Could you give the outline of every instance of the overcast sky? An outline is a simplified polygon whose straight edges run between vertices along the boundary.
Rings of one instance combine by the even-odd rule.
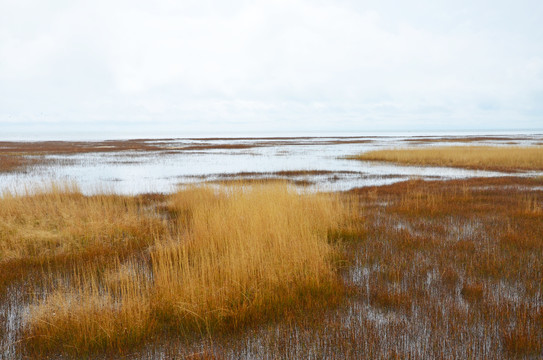
[[[220,1],[206,0],[184,1],[122,1],[102,0],[86,1],[0,0],[0,138],[41,131],[52,136],[63,133],[100,134],[109,138],[119,134],[166,135],[236,133],[327,132],[530,129],[543,129],[543,1],[463,1],[387,1],[322,1],[296,0],[274,1]]]

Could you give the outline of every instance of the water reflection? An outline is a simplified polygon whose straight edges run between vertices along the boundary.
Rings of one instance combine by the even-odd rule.
[[[507,136],[487,138],[437,138],[396,136],[384,137],[355,137],[247,139],[204,139],[150,140],[146,143],[160,145],[164,151],[139,151],[135,150],[114,152],[46,155],[48,162],[21,173],[0,173],[0,188],[20,190],[23,186],[52,179],[63,181],[76,181],[86,194],[106,190],[124,194],[152,192],[171,192],[180,184],[207,181],[214,181],[236,178],[236,174],[245,173],[244,177],[257,179],[270,178],[287,178],[299,184],[306,184],[315,189],[329,191],[347,190],[356,187],[387,184],[415,177],[426,179],[440,178],[444,179],[501,176],[505,173],[451,168],[403,166],[382,163],[347,160],[342,157],[382,148],[468,144],[517,145],[529,145],[541,142],[541,136]],[[283,175],[275,174],[280,171],[301,171],[306,173]],[[315,170],[328,172],[311,174]],[[524,173],[525,177],[539,173]]]

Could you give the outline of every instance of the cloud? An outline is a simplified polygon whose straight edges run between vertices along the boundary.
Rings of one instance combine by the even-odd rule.
[[[428,1],[393,2],[323,1],[296,0],[286,1],[155,1],[59,1],[50,3],[28,0],[5,0],[0,7],[0,124],[70,124],[75,129],[115,122],[119,126],[140,126],[143,133],[154,122],[165,128],[205,131],[230,130],[379,130],[441,128],[486,128],[543,127],[540,95],[543,90],[543,47],[539,44],[543,31],[539,23],[543,10],[539,2],[457,2],[444,4]]]

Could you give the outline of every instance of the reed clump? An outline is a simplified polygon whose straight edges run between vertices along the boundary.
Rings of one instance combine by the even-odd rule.
[[[528,146],[524,147],[512,146],[503,147],[491,146],[442,146],[444,147],[394,149],[370,151],[351,157],[351,159],[370,161],[381,161],[412,165],[457,167],[477,169],[507,171],[543,170],[543,146]]]
[[[29,308],[27,321],[29,327],[26,331],[25,340],[27,351],[36,354],[42,354],[60,352],[79,356],[108,349],[122,354],[127,349],[152,338],[156,327],[149,304],[149,284],[141,271],[131,274],[129,280],[114,284],[101,284],[101,278],[90,266],[75,275],[72,283],[65,283],[48,295],[44,301],[38,301]]]
[[[263,185],[241,185],[224,188],[197,186],[181,190],[169,198],[168,210],[175,226],[167,235],[155,236],[153,244],[148,250],[148,258],[119,261],[107,271],[78,270],[74,280],[30,309],[26,329],[29,348],[36,352],[61,351],[79,355],[104,350],[121,352],[143,339],[164,333],[175,333],[183,336],[206,335],[223,330],[234,331],[249,325],[279,318],[286,313],[335,304],[341,299],[342,289],[333,261],[338,255],[338,239],[328,240],[329,232],[340,232],[350,218],[350,210],[337,196],[321,194],[300,194],[284,183]]]
[[[15,262],[39,263],[86,256],[105,255],[121,252],[127,252],[151,245],[155,234],[163,233],[167,227],[154,211],[145,207],[141,198],[106,194],[90,196],[84,196],[75,184],[54,184],[29,189],[23,194],[4,192],[0,197],[0,263]]]
[[[254,317],[261,317],[264,309],[268,312],[280,311],[282,306],[298,303],[306,295],[330,290],[336,280],[331,263],[335,248],[327,240],[328,230],[342,227],[346,213],[338,199],[321,195],[297,195],[293,189],[280,184],[266,186],[246,187],[231,187],[217,194],[212,188],[195,188],[173,195],[170,207],[182,216],[189,233],[181,239],[158,244],[152,254],[157,303],[167,308],[159,311],[174,317],[174,324],[181,319],[203,320],[206,326],[215,327],[224,324],[227,318],[233,326],[238,322],[251,322]]]

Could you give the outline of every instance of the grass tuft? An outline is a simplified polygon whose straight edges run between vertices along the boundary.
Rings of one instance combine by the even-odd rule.
[[[69,258],[87,257],[122,252],[128,252],[148,246],[153,242],[154,234],[165,232],[165,225],[153,210],[146,209],[141,198],[115,195],[107,195],[84,196],[75,184],[57,184],[53,183],[42,187],[28,189],[22,194],[4,192],[0,198],[0,263],[11,262],[41,263]]]
[[[510,146],[506,147],[486,146],[443,146],[443,147],[396,149],[370,151],[351,157],[351,159],[370,161],[381,161],[392,162],[402,164],[428,166],[437,166],[458,167],[489,170],[508,171],[543,170],[543,146],[534,146],[520,147]]]
[[[236,186],[219,189],[208,187],[190,187],[171,196],[168,205],[169,213],[177,217],[177,227],[165,235],[155,236],[146,261],[119,261],[107,271],[98,271],[87,268],[76,272],[75,279],[58,291],[54,292],[29,310],[26,333],[29,346],[34,352],[51,352],[57,350],[79,355],[102,351],[123,351],[147,338],[166,332],[189,336],[205,336],[218,331],[235,331],[250,325],[279,318],[286,313],[336,304],[344,291],[332,263],[339,250],[328,239],[328,233],[341,231],[349,218],[349,212],[337,196],[320,194],[301,195],[284,183]]]

